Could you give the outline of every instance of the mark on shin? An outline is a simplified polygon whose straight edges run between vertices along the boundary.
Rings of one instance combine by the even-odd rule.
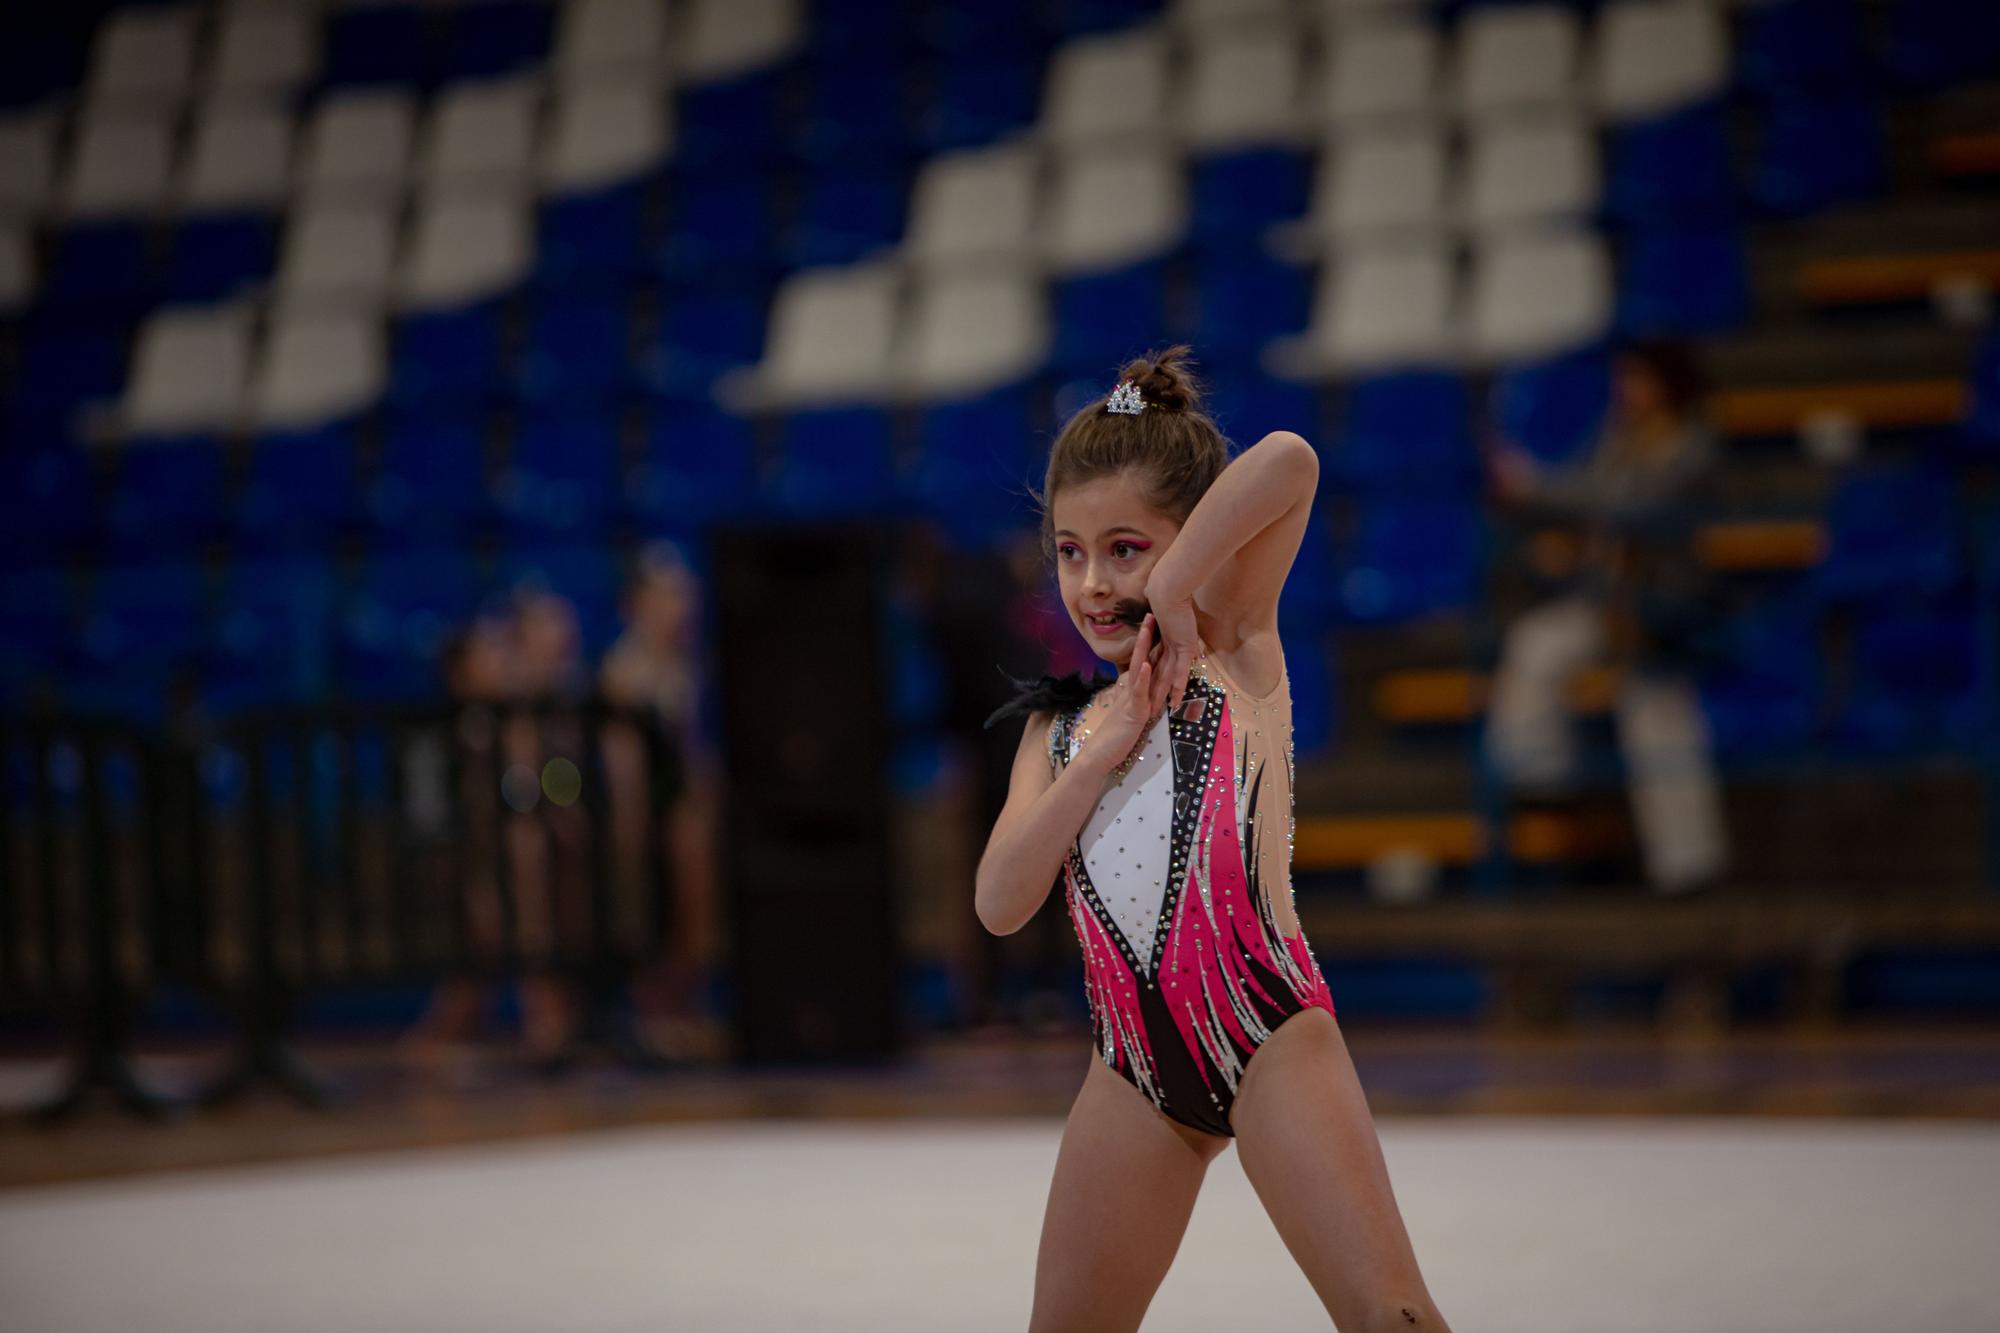
[[[1420,1322],[1417,1313],[1406,1307],[1401,1310],[1403,1318],[1407,1324],[1414,1326]]]

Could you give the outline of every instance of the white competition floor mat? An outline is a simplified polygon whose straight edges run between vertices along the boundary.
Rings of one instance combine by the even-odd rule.
[[[618,1130],[578,1136],[0,1192],[0,1325],[10,1333],[860,1333],[1024,1330],[1042,1208],[1060,1131],[1058,1121],[752,1122]],[[1490,1117],[1381,1121],[1391,1173],[1429,1285],[1456,1333],[1879,1333],[1886,1329],[2000,1327],[2000,1125],[1960,1122]],[[1144,1326],[1147,1331],[1331,1327],[1250,1190],[1232,1151],[1215,1161],[1183,1246]]]

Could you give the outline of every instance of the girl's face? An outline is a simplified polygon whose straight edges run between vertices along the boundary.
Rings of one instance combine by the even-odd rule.
[[[1067,486],[1052,500],[1051,513],[1059,587],[1069,617],[1099,657],[1123,667],[1130,659],[1137,629],[1111,617],[1112,608],[1124,598],[1143,599],[1149,573],[1180,531],[1181,524],[1149,507],[1142,499],[1129,471]]]

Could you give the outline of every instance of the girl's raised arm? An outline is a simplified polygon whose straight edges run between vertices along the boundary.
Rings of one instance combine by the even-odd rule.
[[[1175,659],[1168,664],[1168,678],[1176,682],[1173,706],[1177,706],[1194,650],[1193,607],[1197,597],[1207,614],[1234,622],[1244,632],[1276,628],[1278,599],[1303,537],[1317,485],[1320,464],[1311,445],[1295,432],[1274,431],[1230,461],[1193,509],[1180,532],[1150,572],[1145,593]]]

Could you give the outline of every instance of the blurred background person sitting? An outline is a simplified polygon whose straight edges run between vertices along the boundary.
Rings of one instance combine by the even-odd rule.
[[[1689,670],[1704,611],[1706,579],[1691,550],[1696,509],[1716,463],[1715,440],[1701,416],[1701,376],[1687,348],[1668,343],[1641,343],[1622,350],[1615,359],[1610,410],[1597,440],[1576,459],[1552,468],[1510,441],[1499,442],[1488,455],[1493,495],[1522,527],[1543,597],[1506,627],[1490,707],[1486,741],[1490,760],[1516,793],[1533,798],[1566,794],[1578,779],[1578,738],[1567,694],[1574,676],[1589,665],[1605,664],[1618,671],[1617,732],[1648,880],[1657,893],[1679,893],[1705,887],[1721,876],[1728,861],[1727,837],[1705,719]]]

